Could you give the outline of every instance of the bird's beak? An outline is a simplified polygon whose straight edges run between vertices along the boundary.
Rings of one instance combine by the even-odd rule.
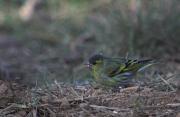
[[[90,68],[93,66],[88,62],[83,64],[86,66],[84,67]]]

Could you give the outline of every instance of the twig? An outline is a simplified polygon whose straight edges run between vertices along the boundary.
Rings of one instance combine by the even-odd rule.
[[[180,75],[179,73],[175,74],[174,74],[168,77],[167,76],[168,80],[166,81],[169,81],[175,77],[176,76]]]
[[[122,109],[115,107],[108,107],[104,106],[92,105],[88,105],[92,108],[99,109],[100,110],[104,110],[102,109],[108,110],[120,112],[126,112],[131,110],[129,109]]]
[[[4,113],[3,112],[12,108],[16,105],[15,104],[11,104],[11,105],[7,107],[0,111],[0,113]]]
[[[172,91],[177,91],[174,89],[175,88],[171,86],[169,82],[162,77],[162,76],[158,74],[159,78],[166,84],[167,84]]]
[[[32,111],[33,117],[37,117],[37,109],[33,109]]]
[[[49,111],[51,117],[56,117],[55,111],[54,113],[50,108],[47,107],[46,109]]]
[[[167,106],[175,108],[178,107],[180,107],[180,103],[170,103],[172,104],[167,104]]]
[[[71,87],[70,88],[72,92],[73,93],[78,97],[80,98],[82,96],[79,96],[77,92]]]
[[[143,106],[142,108],[146,110],[147,109],[151,109],[164,108],[176,108],[180,107],[180,103],[172,103],[168,104],[159,106]]]

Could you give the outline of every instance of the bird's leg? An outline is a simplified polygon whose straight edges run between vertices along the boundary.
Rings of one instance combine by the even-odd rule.
[[[138,87],[137,92],[140,93],[141,89],[141,83],[142,82],[138,81]]]
[[[137,91],[139,94],[140,97],[140,91],[144,90],[143,89],[142,85],[142,81],[140,81],[141,77],[140,79],[141,76],[136,76],[135,78],[135,82],[137,82],[138,87]]]
[[[138,88],[137,90],[138,96],[138,100],[140,98],[141,86],[141,82],[139,80],[138,84]]]
[[[135,83],[136,81],[138,86],[137,87],[136,93],[137,91],[138,95],[135,101],[135,108],[137,108],[137,109],[141,107],[141,102],[142,104],[141,99],[141,92],[143,88],[141,87],[142,85],[140,80],[138,78],[137,80],[137,76],[135,79],[136,79]]]

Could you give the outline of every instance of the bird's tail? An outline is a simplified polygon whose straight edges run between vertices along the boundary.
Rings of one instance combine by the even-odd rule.
[[[148,67],[149,67],[155,64],[160,63],[152,59],[146,59],[144,60],[139,60],[138,63],[139,64],[143,65],[142,66],[138,71],[138,72],[142,71]]]

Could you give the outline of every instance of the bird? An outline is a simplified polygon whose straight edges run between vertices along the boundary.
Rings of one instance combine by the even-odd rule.
[[[126,86],[130,82],[131,82],[138,72],[142,71],[148,67],[156,63],[156,61],[152,59],[131,59],[123,57],[119,58],[114,58],[105,56],[101,54],[94,54],[89,58],[87,64],[86,62],[86,66],[90,69],[92,75],[95,82],[103,86],[108,87],[116,87],[121,84],[122,85]]]

